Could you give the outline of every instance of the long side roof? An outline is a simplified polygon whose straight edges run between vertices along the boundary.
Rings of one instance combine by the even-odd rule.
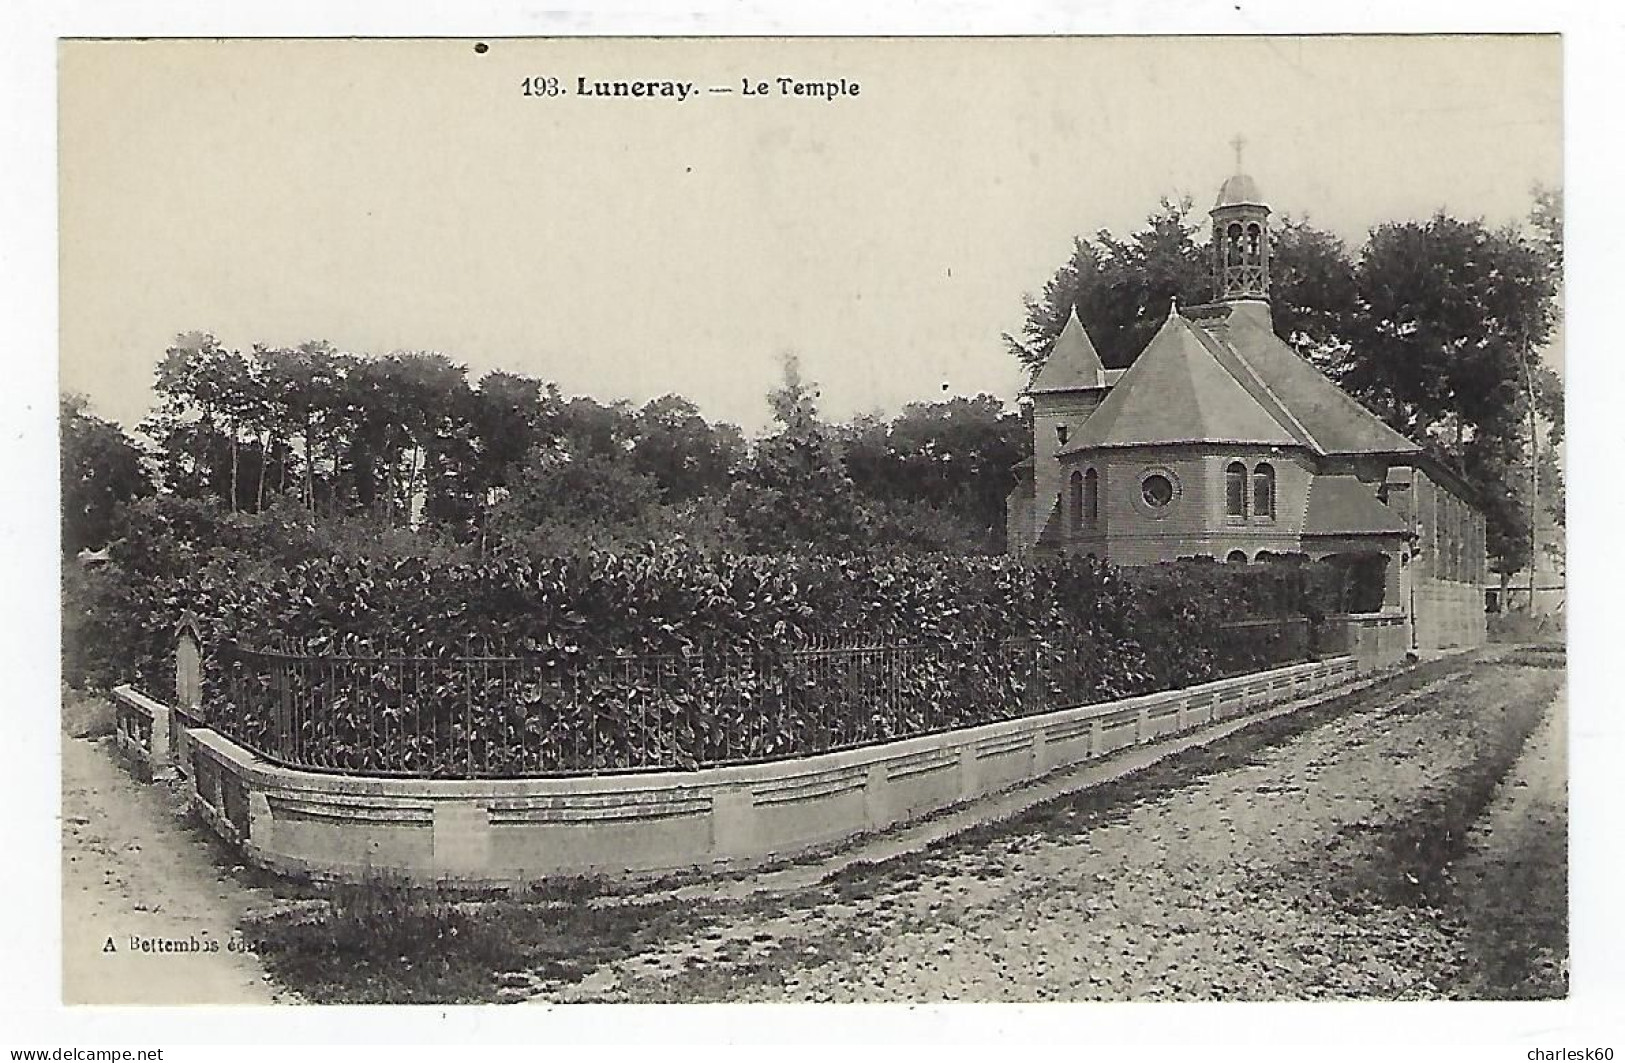
[[[1297,353],[1268,328],[1248,315],[1232,315],[1226,338],[1228,346],[1263,380],[1279,403],[1310,432],[1317,450],[1324,454],[1395,453],[1417,454],[1422,448],[1386,424]]]

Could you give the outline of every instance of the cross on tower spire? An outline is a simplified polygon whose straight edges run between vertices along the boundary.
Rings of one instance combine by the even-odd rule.
[[[1269,284],[1269,242],[1267,228],[1269,212],[1253,179],[1243,171],[1243,153],[1247,140],[1239,132],[1229,141],[1236,155],[1236,172],[1224,181],[1212,211],[1214,271],[1218,300],[1267,300]]]

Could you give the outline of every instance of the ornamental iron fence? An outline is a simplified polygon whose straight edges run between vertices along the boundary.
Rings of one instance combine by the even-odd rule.
[[[1227,624],[1214,644],[1177,662],[1145,662],[1104,636],[1011,639],[985,644],[851,645],[597,658],[503,651],[502,646],[468,641],[457,654],[412,653],[353,644],[341,649],[288,643],[254,648],[231,644],[214,647],[202,716],[207,726],[275,764],[320,772],[432,778],[544,777],[694,769],[800,757],[904,739],[1165,689],[1347,652],[1347,627],[1338,616],[1314,622],[1302,617]]]

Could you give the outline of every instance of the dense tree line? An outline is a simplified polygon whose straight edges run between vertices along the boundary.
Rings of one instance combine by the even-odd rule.
[[[115,424],[90,414],[81,396],[64,396],[58,405],[63,458],[61,468],[61,534],[63,551],[70,556],[84,549],[105,545],[119,527],[125,506],[137,499],[153,494],[153,484],[140,448]]]
[[[690,401],[671,394],[642,405],[563,397],[552,384],[517,374],[495,371],[470,384],[466,368],[440,353],[399,353],[372,359],[314,341],[292,349],[229,350],[208,334],[189,333],[167,351],[155,374],[156,408],[142,426],[148,447],[87,412],[81,399],[63,400],[65,551],[99,546],[120,532],[120,506],[157,493],[147,510],[181,499],[251,522],[263,514],[287,534],[291,516],[339,537],[387,532],[472,550],[557,554],[681,539],[703,548],[754,553],[892,551],[1000,552],[1010,466],[1025,455],[1027,432],[1020,418],[990,396],[911,406],[889,421],[874,415],[835,425],[820,417],[814,384],[802,380],[794,357],[786,357],[783,383],[768,396],[776,421],[764,438],[748,442],[735,425],[708,422]]]

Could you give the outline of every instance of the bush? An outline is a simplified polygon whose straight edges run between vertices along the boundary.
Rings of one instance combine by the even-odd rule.
[[[471,550],[425,532],[383,526],[360,519],[314,521],[300,505],[285,501],[258,514],[234,514],[213,501],[165,495],[141,500],[122,511],[116,539],[108,545],[110,561],[89,565],[66,559],[61,578],[63,612],[63,679],[70,687],[103,691],[123,682],[135,682],[154,697],[172,694],[174,638],[181,618],[196,615],[210,637],[223,629],[210,622],[222,602],[234,601],[311,558],[322,557],[335,565],[358,560],[384,565],[410,557],[443,566],[472,556]]]

